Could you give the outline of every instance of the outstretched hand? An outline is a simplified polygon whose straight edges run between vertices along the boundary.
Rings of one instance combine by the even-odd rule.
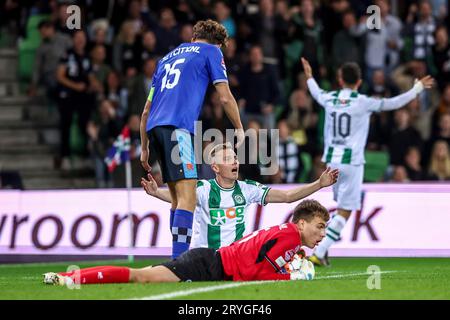
[[[429,75],[426,76],[419,80],[420,81],[425,89],[429,89],[433,87],[434,83],[434,79]]]
[[[158,189],[158,186],[151,174],[147,174],[147,176],[149,180],[144,179],[146,178],[141,178],[141,186],[143,187],[147,194],[154,196],[156,193]]]
[[[320,186],[323,187],[327,187],[335,183],[336,183],[337,180],[339,175],[339,170],[337,169],[331,170],[330,166],[329,168],[328,166],[326,169],[321,175],[319,179]]]

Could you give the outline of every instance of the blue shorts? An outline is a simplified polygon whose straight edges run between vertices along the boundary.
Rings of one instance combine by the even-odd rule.
[[[194,136],[188,131],[184,129],[179,129],[173,126],[158,126],[151,129],[148,133],[150,154],[156,155],[162,174],[163,182],[173,182],[186,179],[198,179],[198,169],[195,161],[194,142]]]

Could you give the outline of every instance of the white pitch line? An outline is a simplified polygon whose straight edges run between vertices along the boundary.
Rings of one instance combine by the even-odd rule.
[[[382,272],[368,273],[357,273],[341,274],[337,274],[325,276],[319,277],[321,276],[319,276],[314,279],[319,280],[324,279],[343,278],[355,276],[370,275],[370,276],[376,274],[380,274],[395,273],[399,271],[380,271]]]
[[[267,284],[277,282],[273,280],[270,281],[261,281],[239,282],[229,283],[220,285],[201,287],[193,289],[177,291],[168,293],[137,298],[133,298],[129,300],[162,300],[187,296],[200,293],[210,292],[222,290],[239,287],[251,285],[256,285]],[[317,280],[337,278],[342,278],[358,276],[378,274],[393,273],[398,271],[382,271],[375,273],[370,273],[370,274],[366,272],[362,273],[338,274],[320,277],[316,277]]]

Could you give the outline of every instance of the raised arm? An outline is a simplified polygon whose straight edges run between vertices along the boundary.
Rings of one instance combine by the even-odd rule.
[[[169,189],[162,189],[158,188],[157,184],[153,177],[149,174],[147,175],[149,180],[144,179],[146,178],[141,178],[141,186],[145,189],[146,193],[163,201],[170,203],[172,201]]]
[[[307,79],[307,85],[311,95],[321,106],[325,107],[326,97],[326,95],[324,91],[320,89],[320,88],[315,80],[312,75],[312,69],[309,63],[306,59],[302,58],[301,59],[305,75]]]
[[[413,87],[408,91],[404,93],[391,98],[374,99],[379,105],[379,109],[374,111],[388,111],[398,109],[404,106],[410,102],[417,97],[417,95],[421,93],[424,89],[429,89],[433,87],[434,83],[434,79],[428,75],[415,83]]]
[[[321,189],[321,188],[329,186],[335,183],[337,180],[339,173],[338,169],[332,170],[328,167],[322,174],[319,179],[311,183],[304,186],[300,186],[286,191],[277,189],[270,189],[266,197],[266,203],[291,203],[299,200],[304,198]]]

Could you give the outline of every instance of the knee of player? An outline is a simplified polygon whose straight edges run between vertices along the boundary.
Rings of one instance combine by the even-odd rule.
[[[130,269],[130,282],[137,283],[149,283],[151,279],[146,271],[142,269]]]

